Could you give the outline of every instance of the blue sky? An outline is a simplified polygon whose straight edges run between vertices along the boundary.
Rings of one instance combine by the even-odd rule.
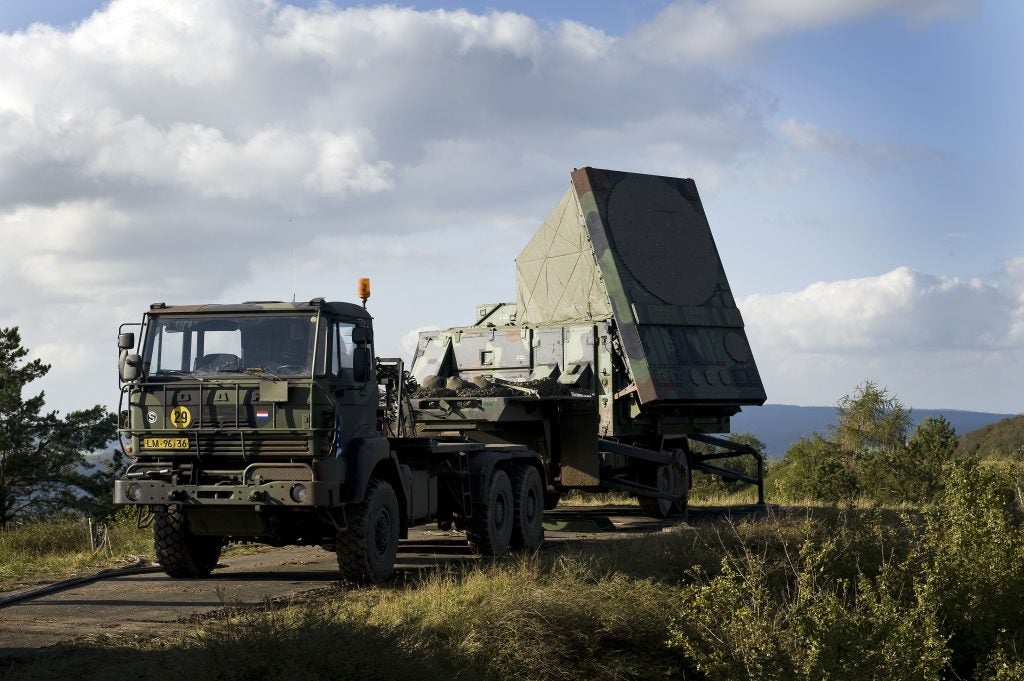
[[[974,0],[841,0],[809,4],[790,0],[652,0],[637,2],[295,3],[218,0],[75,2],[11,0],[0,7],[0,178],[0,228],[10,236],[0,259],[0,325],[19,324],[28,343],[55,366],[44,387],[60,409],[107,400],[114,369],[107,346],[119,322],[134,319],[153,299],[186,302],[288,297],[292,293],[291,241],[297,241],[297,296],[348,298],[357,276],[371,275],[381,353],[403,354],[417,327],[465,325],[476,303],[514,298],[512,260],[564,190],[571,168],[588,165],[695,178],[734,291],[739,300],[771,403],[828,404],[870,377],[914,406],[1021,412],[1015,381],[1024,365],[1024,127],[1023,46],[1017,34],[1024,23],[1024,3]]]

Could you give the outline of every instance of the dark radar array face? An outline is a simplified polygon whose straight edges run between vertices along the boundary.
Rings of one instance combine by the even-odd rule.
[[[742,318],[734,300],[695,185],[693,180],[584,168],[572,173],[573,187],[621,338],[629,370],[642,403],[663,401],[696,404],[762,404],[766,395],[746,338]]]
[[[687,306],[700,305],[706,303],[723,279],[714,242],[708,229],[703,228],[704,219],[675,187],[660,178],[626,176],[614,186],[608,198],[607,213],[608,227],[615,246],[615,252],[625,267],[641,286],[664,303]]]

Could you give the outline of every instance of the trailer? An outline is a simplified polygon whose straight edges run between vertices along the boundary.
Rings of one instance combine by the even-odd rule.
[[[131,463],[114,487],[115,503],[138,508],[140,524],[153,524],[157,559],[171,577],[209,575],[228,541],[318,545],[335,552],[343,577],[378,582],[391,576],[400,539],[415,525],[431,522],[464,530],[469,543],[482,555],[500,555],[511,549],[536,549],[543,540],[543,514],[566,490],[624,490],[637,496],[644,511],[657,516],[684,512],[693,469],[755,482],[763,502],[760,454],[718,437],[743,405],[764,403],[764,391],[693,181],[586,168],[572,172],[571,187],[517,259],[517,302],[478,306],[474,325],[422,334],[409,372],[401,359],[375,357],[368,282],[360,281],[361,305],[323,300],[207,305],[152,305],[134,331],[125,323],[119,333],[121,396],[119,432]],[[758,476],[746,476],[716,466],[716,460],[748,455],[758,459]],[[699,451],[690,441],[712,445]]]
[[[765,392],[694,181],[582,167],[571,174],[571,186],[516,259],[516,302],[478,305],[472,326],[421,333],[411,370],[420,387],[413,395],[412,412],[421,432],[432,436],[490,443],[521,444],[539,452],[547,470],[546,507],[550,509],[565,490],[624,491],[636,496],[644,513],[657,517],[684,512],[694,469],[756,484],[759,503],[763,503],[763,462],[758,452],[719,436],[730,431],[730,419],[742,406],[764,404]],[[721,458],[754,457],[758,474],[751,477],[717,465]]]

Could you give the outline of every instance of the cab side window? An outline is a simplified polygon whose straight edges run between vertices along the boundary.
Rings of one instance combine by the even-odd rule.
[[[344,322],[334,322],[332,330],[331,373],[336,376],[352,379],[351,370],[353,366],[353,350],[352,331],[355,324]]]

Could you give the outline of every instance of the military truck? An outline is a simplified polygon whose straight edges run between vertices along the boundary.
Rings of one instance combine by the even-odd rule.
[[[151,305],[138,326],[140,348],[129,323],[120,328],[121,442],[132,463],[114,486],[115,503],[138,507],[140,524],[153,523],[157,560],[173,578],[209,575],[227,541],[318,545],[335,552],[343,577],[380,582],[392,573],[399,541],[415,525],[428,522],[461,529],[478,553],[497,556],[513,548],[535,549],[544,540],[543,513],[567,490],[625,490],[638,496],[644,512],[658,516],[685,511],[692,470],[700,469],[761,484],[759,454],[711,435],[728,432],[730,418],[742,405],[764,403],[764,392],[693,181],[585,168],[572,172],[570,189],[517,259],[517,301],[479,307],[475,325],[422,334],[409,373],[400,359],[375,358],[368,282],[360,281],[359,304],[314,299],[303,303],[253,302],[231,305]],[[747,476],[713,464],[720,458],[752,455],[758,462],[758,476]]]

